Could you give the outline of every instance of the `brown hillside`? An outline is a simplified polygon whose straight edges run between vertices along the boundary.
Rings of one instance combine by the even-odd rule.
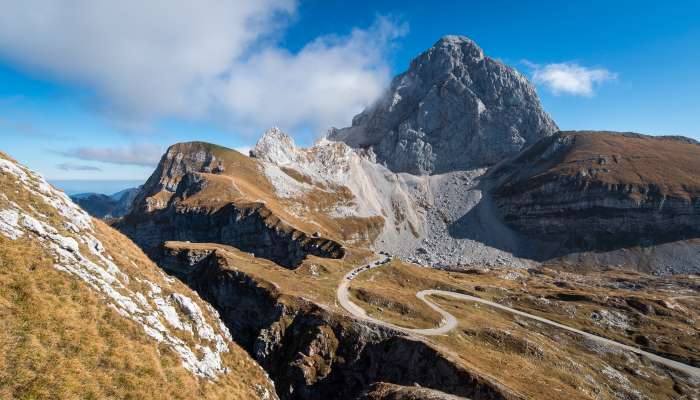
[[[163,274],[131,241],[100,221],[91,219],[61,192],[49,186],[42,178],[0,152],[0,399],[7,399],[129,399],[223,399],[227,398],[256,399],[267,393],[275,399],[274,389],[263,371],[230,337],[215,312],[184,284]]]
[[[688,139],[677,137],[656,137],[630,133],[600,132],[563,132],[553,137],[547,138],[526,151],[504,168],[525,167],[503,186],[502,191],[529,189],[548,181],[569,178],[575,178],[586,184],[599,184],[608,187],[625,187],[631,195],[638,196],[651,192],[666,196],[689,200],[700,197],[700,144]],[[537,157],[544,153],[545,157]]]

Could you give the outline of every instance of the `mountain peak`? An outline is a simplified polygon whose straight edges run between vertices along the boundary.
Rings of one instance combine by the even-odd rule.
[[[466,36],[456,35],[446,35],[439,39],[426,53],[437,51],[454,51],[458,49],[461,50],[462,54],[467,55],[474,61],[479,61],[483,59],[484,55],[483,51],[476,42]]]
[[[277,127],[272,127],[265,132],[256,143],[254,147],[250,151],[251,157],[260,159],[282,165],[292,163],[297,157],[297,147],[292,137]]]
[[[492,165],[519,152],[523,147],[557,131],[557,126],[541,105],[535,89],[522,74],[498,61],[485,56],[483,50],[467,36],[443,36],[436,44],[415,58],[407,71],[395,77],[390,87],[380,100],[353,118],[351,127],[333,131],[328,139],[346,142],[350,147],[369,148],[376,154],[378,161],[394,171],[423,175],[478,168]]]

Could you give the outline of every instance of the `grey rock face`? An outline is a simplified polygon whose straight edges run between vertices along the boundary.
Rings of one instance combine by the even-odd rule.
[[[557,131],[557,126],[543,109],[534,88],[522,74],[500,62],[484,56],[483,51],[469,38],[458,36],[445,36],[431,48],[414,59],[407,71],[394,78],[389,90],[378,102],[355,117],[350,128],[331,130],[329,139],[343,141],[354,147],[371,148],[377,156],[377,160],[396,172],[405,172],[422,175],[469,169],[492,165],[520,151],[523,147]]]

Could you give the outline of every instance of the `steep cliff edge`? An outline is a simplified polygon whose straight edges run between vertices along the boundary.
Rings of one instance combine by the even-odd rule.
[[[557,126],[543,109],[534,88],[522,74],[498,61],[485,56],[483,50],[471,40],[462,36],[445,36],[432,47],[414,59],[407,71],[395,77],[389,89],[378,102],[355,117],[351,127],[332,131],[328,138],[345,142],[353,147],[370,149],[377,156],[377,161],[395,172],[406,172],[417,175],[432,174],[490,166],[516,153],[526,146],[557,131]]]
[[[274,386],[265,373],[231,338],[218,313],[182,283],[168,277],[129,240],[100,221],[92,219],[63,193],[53,188],[40,176],[0,152],[0,323],[0,398],[30,399],[117,398],[181,399],[190,398],[224,399],[233,397],[243,399],[276,398]]]
[[[630,133],[598,132],[564,132],[542,140],[514,158],[490,171],[490,176],[500,181],[493,194],[501,214],[507,223],[523,234],[558,244],[553,250],[554,254],[564,254],[575,251],[596,250],[606,251],[631,246],[644,246],[700,237],[700,145],[692,140],[678,137],[653,137]]]

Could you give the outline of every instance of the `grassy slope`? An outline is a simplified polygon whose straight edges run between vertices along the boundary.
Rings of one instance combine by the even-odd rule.
[[[700,195],[700,176],[697,172],[700,168],[700,145],[687,141],[664,137],[653,137],[629,133],[599,132],[562,132],[560,136],[572,138],[572,145],[558,156],[541,164],[530,162],[545,150],[543,147],[555,139],[546,139],[520,155],[513,163],[523,165],[525,173],[509,184],[521,190],[565,177],[576,177],[583,171],[596,171],[595,175],[589,174],[583,178],[585,182],[606,185],[631,186],[646,189],[651,188],[666,196],[688,199],[697,199]],[[639,196],[638,191],[633,191],[630,196]]]
[[[369,251],[355,248],[350,248],[344,259],[331,259],[312,256],[308,256],[299,267],[293,270],[282,267],[268,260],[254,257],[249,253],[241,251],[234,247],[224,245],[207,243],[166,242],[166,246],[173,249],[181,249],[218,250],[218,255],[222,258],[224,265],[242,271],[251,276],[274,284],[281,288],[284,294],[306,298],[321,304],[335,304],[335,300],[337,285],[341,278],[352,269],[362,264],[373,254]]]
[[[460,319],[459,328],[445,336],[428,337],[427,341],[449,355],[455,362],[493,377],[526,397],[539,399],[588,398],[614,399],[614,391],[626,390],[624,384],[602,372],[608,366],[620,371],[629,384],[629,388],[659,399],[678,398],[677,390],[690,390],[685,383],[650,365],[643,359],[630,360],[622,354],[602,350],[580,342],[578,337],[487,307],[445,298],[435,298],[436,302]],[[612,304],[605,306],[609,298],[641,297],[656,300],[670,297],[672,293],[663,291],[671,283],[654,277],[617,272],[598,273],[585,276],[546,270],[544,276],[518,271],[515,280],[502,278],[506,271],[495,271],[484,273],[459,273],[435,270],[395,261],[388,266],[364,272],[351,285],[352,299],[374,317],[408,327],[427,327],[436,325],[440,316],[414,297],[416,292],[427,288],[460,291],[507,304],[519,309],[634,345],[633,336],[624,331],[596,326],[589,317],[591,311],[605,309],[621,311]],[[176,248],[220,249],[219,254],[228,267],[243,271],[258,279],[275,284],[281,294],[304,297],[343,313],[335,301],[335,291],[344,274],[363,262],[371,254],[358,250],[349,251],[349,260],[330,260],[312,257],[296,270],[289,270],[230,247],[213,244],[198,244],[170,242],[169,246]],[[696,322],[689,326],[687,321],[697,321],[698,309],[691,308],[692,300],[682,300],[685,310],[668,316],[655,315],[642,317],[640,327],[650,336],[687,344],[680,354],[693,357],[692,348],[697,349]],[[647,290],[611,289],[605,285],[622,280],[647,282]],[[537,299],[558,297],[561,293],[586,295],[598,302],[549,300],[546,304]],[[678,278],[677,287],[692,287],[692,279]],[[577,283],[565,288],[559,286],[562,280]],[[573,318],[565,312],[572,307],[577,310]]]
[[[28,234],[14,241],[0,234],[0,399],[67,399],[71,398],[178,399],[204,398],[211,399],[238,398],[251,399],[260,397],[256,386],[267,387],[267,378],[246,352],[233,343],[229,345],[230,352],[223,355],[224,362],[232,371],[213,382],[199,378],[183,368],[181,359],[165,345],[160,345],[146,335],[142,327],[120,315],[82,281],[54,268],[52,256],[33,234]],[[137,285],[135,277],[159,284],[166,294],[175,291],[196,298],[193,293],[178,281],[168,282],[157,267],[128,239],[98,220],[93,220],[95,234],[119,268],[132,279],[132,285]],[[30,209],[42,214],[52,226],[62,227],[61,218],[54,209],[16,183],[14,178],[0,172],[0,209],[4,209],[13,201],[26,210]],[[202,310],[205,305],[198,299]],[[0,157],[9,158],[0,152]]]
[[[620,384],[602,372],[607,364],[623,372],[633,388],[654,398],[678,398],[674,388],[675,380],[667,374],[649,366],[644,359],[633,364],[623,355],[609,352],[600,354],[574,336],[485,306],[438,296],[434,301],[459,318],[460,328],[444,336],[429,337],[428,341],[441,348],[466,365],[490,375],[530,398],[615,398],[607,385],[620,388]],[[430,326],[440,317],[414,297],[417,291],[428,288],[440,288],[459,291],[506,304],[518,309],[634,345],[634,334],[623,330],[597,326],[589,317],[591,312],[606,309],[620,312],[624,307],[615,307],[613,298],[641,298],[645,302],[657,304],[657,300],[671,297],[672,293],[660,291],[668,282],[650,282],[648,291],[612,290],[601,284],[623,278],[640,282],[642,277],[615,272],[594,274],[588,277],[562,276],[550,270],[551,276],[531,275],[524,271],[517,272],[517,280],[503,279],[504,271],[474,274],[456,273],[434,270],[397,262],[365,273],[352,282],[353,300],[375,317],[405,326],[422,328]],[[640,315],[636,334],[643,334],[661,340],[652,344],[657,350],[697,359],[698,340],[697,335],[699,310],[685,306],[683,311],[668,310],[668,315]],[[537,299],[556,297],[559,293],[584,295],[593,300],[563,301]],[[563,290],[558,285],[562,279],[581,282]],[[687,279],[679,287],[692,286],[692,279]],[[574,316],[566,314],[572,307],[577,310]],[[674,347],[666,346],[665,341],[682,345]],[[634,369],[641,375],[629,374]],[[643,276],[649,281],[655,278]]]

